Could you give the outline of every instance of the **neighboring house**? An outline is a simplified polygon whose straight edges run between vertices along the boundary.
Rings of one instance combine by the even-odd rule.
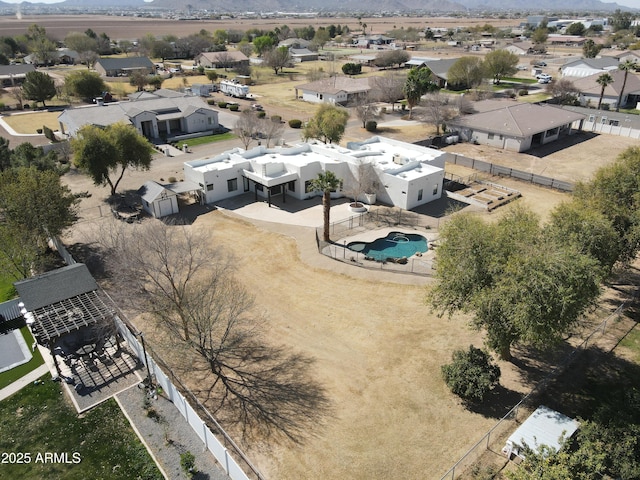
[[[448,122],[448,127],[457,130],[462,140],[504,149],[516,152],[523,152],[532,148],[555,141],[564,136],[571,135],[573,128],[579,128],[586,115],[566,110],[555,106],[536,104],[494,101],[490,100],[473,104],[481,112],[459,117]]]
[[[17,64],[15,65],[0,65],[0,84],[4,87],[9,87],[18,85],[24,82],[27,73],[35,71],[34,65],[30,64]]]
[[[368,66],[373,67],[376,59],[376,55],[372,54],[358,54],[354,55],[351,55],[348,57],[350,61],[360,64]]]
[[[55,58],[53,61],[54,64],[65,64],[74,65],[80,61],[78,52],[71,50],[67,48],[58,48],[55,54]],[[24,57],[23,60],[24,63],[36,65],[44,65],[43,63],[36,60],[36,55],[31,54]]]
[[[601,72],[596,74],[573,80],[574,87],[580,92],[578,97],[581,105],[597,106],[599,101],[602,88],[597,82],[598,77],[605,72]],[[605,88],[602,103],[612,109],[617,108],[617,103],[624,81],[625,72],[617,68],[606,72],[615,80]],[[632,72],[629,72],[622,97],[620,107],[631,105],[635,106],[640,100],[640,77]]]
[[[180,95],[176,97],[165,97],[157,95],[159,91],[154,94],[140,92],[137,100],[89,106],[67,109],[58,116],[61,133],[74,137],[82,126],[87,125],[107,126],[118,122],[122,122],[134,125],[140,134],[152,141],[163,141],[211,133],[219,128],[218,117],[218,112],[211,108],[201,97]]]
[[[197,64],[206,68],[235,68],[239,66],[249,66],[249,59],[246,55],[239,51],[221,51],[219,52],[203,52],[195,57],[195,61]]]
[[[313,52],[306,48],[289,48],[290,55],[292,60],[297,63],[308,61],[313,61],[318,60],[319,56],[317,52]]]
[[[438,59],[437,58],[427,57],[418,57],[414,56],[408,61],[404,64],[405,68],[418,68],[427,66],[427,62],[433,61],[437,61]]]
[[[315,103],[328,103],[340,105],[345,105],[354,102],[360,97],[368,93],[371,88],[368,78],[354,78],[343,76],[332,77],[301,85],[295,87],[296,98],[301,98],[305,101]]]
[[[585,77],[599,73],[614,70],[618,68],[619,62],[615,57],[601,57],[599,58],[581,58],[564,64],[560,69],[563,77]]]
[[[378,49],[388,47],[395,43],[395,39],[393,38],[382,35],[366,35],[358,38],[354,40],[355,48],[367,48]]]
[[[333,196],[345,196],[362,170],[361,165],[370,165],[374,173],[371,185],[378,201],[405,209],[410,209],[441,198],[446,153],[433,149],[382,137],[373,137],[362,142],[350,142],[346,148],[331,144],[305,143],[289,148],[266,148],[262,146],[246,151],[238,148],[216,156],[185,162],[184,167],[185,181],[199,185],[201,202],[209,204],[249,192],[254,194],[256,201],[261,198],[271,202],[274,196],[281,196],[284,203],[287,195],[300,200],[316,196],[321,193],[312,189],[311,183],[321,172],[332,171],[342,182],[342,186]]]
[[[583,45],[588,38],[585,37],[574,35],[549,34],[547,39],[547,43],[553,45],[561,45],[578,47]]]
[[[519,56],[528,55],[534,53],[535,48],[532,42],[528,41],[524,41],[520,42],[510,43],[503,49]]]
[[[122,58],[101,58],[97,60],[94,66],[95,71],[102,76],[109,77],[129,76],[134,72],[141,72],[150,74],[155,72],[156,65],[147,57],[126,57]]]
[[[285,46],[289,48],[297,48],[295,49],[307,48],[310,46],[311,42],[307,40],[298,38],[288,38],[278,43],[278,47]]]
[[[448,84],[448,72],[452,65],[457,62],[460,58],[451,58],[449,59],[440,59],[432,60],[430,59],[425,62],[425,66],[429,68],[433,74],[435,82],[438,86],[442,88],[446,88]]]
[[[617,59],[620,64],[628,60],[637,62],[640,66],[640,50],[629,50],[621,52],[612,52],[609,50],[605,51],[601,51],[602,57],[611,57]]]

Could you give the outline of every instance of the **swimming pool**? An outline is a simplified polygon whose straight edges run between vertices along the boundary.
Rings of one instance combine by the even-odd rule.
[[[386,237],[377,239],[372,242],[361,242],[357,241],[347,244],[347,248],[355,252],[361,253],[368,257],[381,261],[391,258],[395,259],[405,257],[409,257],[419,252],[423,253],[428,250],[427,240],[424,236],[417,234],[407,234],[399,232],[391,232]]]

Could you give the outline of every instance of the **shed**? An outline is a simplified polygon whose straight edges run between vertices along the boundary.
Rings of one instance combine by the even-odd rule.
[[[138,190],[142,200],[143,209],[155,218],[159,218],[178,213],[179,211],[177,199],[177,194],[159,183],[149,180]]]
[[[563,414],[543,405],[541,405],[524,421],[508,439],[502,451],[510,458],[512,454],[524,458],[520,451],[525,445],[537,452],[540,445],[545,445],[558,451],[562,446],[561,440],[565,440],[571,437],[579,427],[579,422]]]

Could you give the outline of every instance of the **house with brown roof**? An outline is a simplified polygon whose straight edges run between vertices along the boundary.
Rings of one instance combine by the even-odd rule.
[[[534,54],[535,48],[533,42],[526,40],[528,41],[524,41],[509,43],[503,49],[507,51],[516,55],[521,56],[530,54]]]
[[[220,51],[218,52],[204,52],[195,57],[194,61],[199,65],[208,68],[235,68],[239,66],[249,66],[249,58],[243,53],[239,51]]]
[[[603,87],[596,82],[602,73],[607,73],[613,78],[613,82],[605,87],[602,103],[612,109],[616,108],[620,93],[624,83],[624,90],[622,94],[620,107],[631,105],[635,106],[640,100],[640,77],[636,74],[632,72],[628,72],[626,84],[624,78],[625,72],[619,69],[608,70],[608,71],[573,80],[573,85],[579,92],[578,98],[582,106],[597,106]]]
[[[296,86],[295,88],[296,98],[300,98],[305,101],[315,103],[328,103],[341,105],[345,105],[357,100],[361,96],[365,95],[372,89],[368,78],[354,78],[343,76],[335,76],[309,83]]]
[[[490,146],[516,152],[523,152],[532,148],[552,142],[567,135],[571,135],[574,129],[580,129],[581,122],[585,119],[585,115],[550,105],[491,101],[486,101],[475,104],[479,113],[462,116],[448,122],[450,128],[457,129],[461,140]]]

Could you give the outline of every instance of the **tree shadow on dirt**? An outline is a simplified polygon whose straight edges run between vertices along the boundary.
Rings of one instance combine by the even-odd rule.
[[[66,247],[68,251],[77,262],[85,264],[94,278],[98,280],[106,279],[110,277],[105,261],[103,253],[99,246],[92,244],[76,243]]]
[[[614,405],[618,404],[619,397],[623,396],[627,390],[640,388],[640,365],[618,355],[614,352],[608,352],[596,347],[591,347],[575,358],[565,371],[549,384],[541,399],[544,404],[574,418],[592,418],[595,412],[605,405]],[[635,412],[636,419],[640,413]]]
[[[522,393],[506,388],[502,385],[498,385],[490,392],[482,403],[470,403],[466,404],[466,408],[470,411],[477,413],[487,418],[501,419],[506,414],[522,399]]]

